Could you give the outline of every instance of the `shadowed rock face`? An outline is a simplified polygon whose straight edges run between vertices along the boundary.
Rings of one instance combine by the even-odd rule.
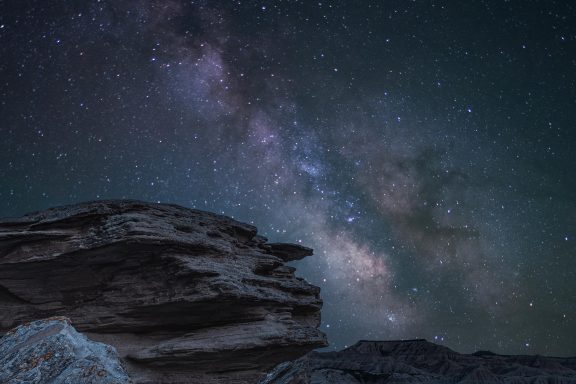
[[[409,340],[407,341],[362,341],[342,351],[325,353],[313,352],[298,360],[280,364],[266,377],[261,380],[259,384],[359,384],[427,383],[442,384],[448,383],[487,384],[501,383],[506,384],[576,384],[576,358],[560,358],[536,356],[508,356],[498,355],[488,352],[478,352],[474,354],[460,354],[445,347],[422,340]]]
[[[107,345],[91,341],[74,329],[66,318],[51,318],[22,325],[8,332],[4,337],[0,338],[0,383],[7,384],[65,384],[69,383],[88,384],[128,384],[132,383],[119,360],[115,349]]]
[[[132,201],[101,201],[51,209],[14,219],[0,221],[0,333],[21,323],[52,316],[68,316],[78,330],[92,338],[115,346],[126,362],[129,372],[137,383],[251,382],[280,362],[297,358],[313,349],[326,344],[325,337],[319,330],[321,302],[318,288],[294,276],[294,268],[284,265],[285,261],[299,259],[312,254],[310,249],[297,245],[269,243],[258,234],[255,227],[222,216],[172,205],[154,204]]]

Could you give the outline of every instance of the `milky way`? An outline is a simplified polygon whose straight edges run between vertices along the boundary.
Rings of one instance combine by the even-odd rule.
[[[298,242],[315,248],[315,256],[294,264],[301,276],[321,287],[324,304],[322,329],[328,334],[332,348],[339,349],[360,339],[426,338],[464,352],[487,348],[496,352],[576,355],[576,178],[575,134],[576,106],[576,11],[568,2],[477,1],[474,5],[442,1],[139,1],[21,1],[0,3],[0,160],[0,216],[13,216],[56,205],[103,198],[132,198],[171,203],[218,212],[256,225],[270,240]]]

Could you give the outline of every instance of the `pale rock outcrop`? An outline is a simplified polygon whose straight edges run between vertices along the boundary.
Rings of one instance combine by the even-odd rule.
[[[111,346],[91,341],[85,336],[77,332],[66,318],[51,318],[22,325],[6,333],[0,340],[0,383],[7,384],[126,384],[132,383],[119,360],[116,350]]]

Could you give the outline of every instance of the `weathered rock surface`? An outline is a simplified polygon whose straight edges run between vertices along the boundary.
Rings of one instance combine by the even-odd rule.
[[[20,326],[10,331],[0,339],[0,383],[7,384],[126,384],[132,383],[120,362],[116,350],[111,346],[91,341],[74,329],[66,318],[54,318],[41,320]]]
[[[498,355],[488,352],[477,352],[473,354],[460,354],[448,348],[422,340],[408,340],[406,341],[362,341],[342,351],[325,353],[313,352],[298,360],[280,364],[266,377],[261,380],[259,384],[346,384],[369,383],[374,384],[411,383],[492,384],[496,383],[517,384],[576,384],[576,358],[560,358],[536,356],[510,356]]]
[[[321,302],[318,288],[294,276],[294,268],[284,265],[285,261],[299,259],[313,253],[310,249],[297,245],[269,243],[257,233],[256,228],[222,216],[172,205],[152,204],[134,201],[101,201],[57,208],[0,221],[0,334],[21,323],[53,316],[68,316],[76,328],[93,339],[115,346],[136,383],[252,382],[280,362],[297,358],[327,342],[319,329]]]

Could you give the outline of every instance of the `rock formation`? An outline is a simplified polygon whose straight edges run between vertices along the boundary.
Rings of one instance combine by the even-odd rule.
[[[66,318],[51,318],[22,325],[15,329],[10,331],[0,339],[0,383],[7,384],[73,384],[130,384],[131,382],[120,362],[116,350],[110,346],[104,344],[91,341],[74,329]]]
[[[342,351],[321,353],[313,352],[298,360],[280,364],[258,384],[348,384],[369,383],[374,384],[413,383],[492,384],[496,383],[519,384],[576,384],[576,358],[560,358],[536,356],[509,356],[499,355],[488,352],[477,352],[473,354],[460,354],[446,347],[422,340],[409,340],[405,341],[362,341]]]
[[[327,342],[319,329],[321,302],[318,288],[294,276],[294,268],[285,265],[286,261],[296,260],[312,254],[311,249],[296,245],[271,243],[257,234],[256,228],[222,216],[172,205],[152,204],[134,201],[101,201],[51,209],[0,222],[0,334],[21,323],[53,316],[67,316],[76,328],[93,339],[115,346],[135,383],[209,383],[214,382],[239,383],[252,382],[280,362],[297,358]]]

